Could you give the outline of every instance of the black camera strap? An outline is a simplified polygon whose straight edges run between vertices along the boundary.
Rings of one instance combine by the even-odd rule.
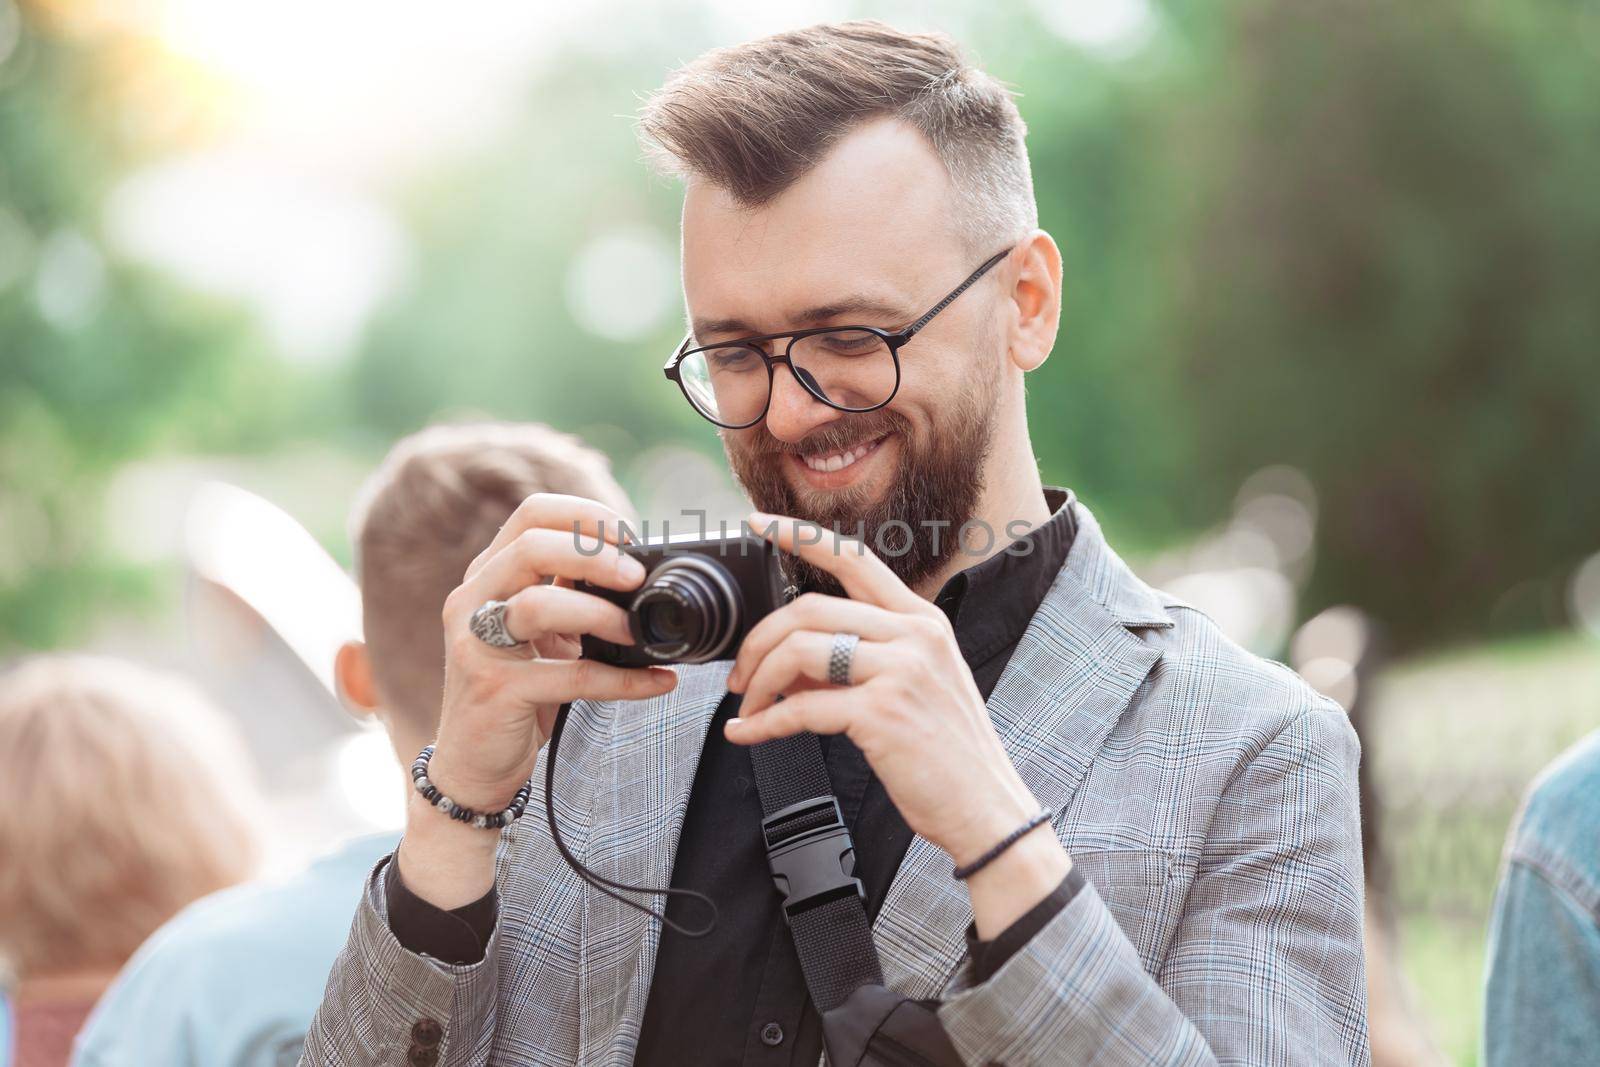
[[[751,749],[755,781],[763,813],[762,824],[769,864],[778,891],[784,895],[783,907],[808,989],[819,1014],[841,1005],[858,987],[883,984],[882,972],[865,909],[865,891],[856,876],[853,842],[832,789],[818,737],[808,732],[760,743]]]
[[[568,702],[558,709],[545,755],[545,804],[547,823],[553,843],[562,859],[584,881],[601,893],[627,906],[652,917],[683,936],[691,938],[704,937],[716,927],[718,914],[714,901],[704,893],[688,889],[634,885],[609,879],[591,870],[572,854],[561,835],[556,819],[554,795],[554,777],[560,741],[572,705]],[[623,892],[695,899],[701,902],[709,913],[705,924],[696,928],[687,927],[668,917],[664,908],[660,910],[622,896]]]
[[[914,1063],[935,1067],[959,1067],[963,1062],[937,1018],[937,1001],[911,1001],[886,988],[867,916],[863,885],[855,876],[854,846],[832,789],[818,736],[804,733],[755,745],[750,752],[763,815],[762,826],[768,859],[812,1003],[821,1016],[826,1060],[835,1067],[886,1067]],[[718,912],[711,898],[695,890],[623,884],[591,872],[568,850],[557,828],[553,799],[553,770],[569,705],[559,711],[546,756],[546,808],[551,836],[562,858],[594,889],[656,918],[685,937],[702,937],[716,926]],[[702,927],[686,928],[656,909],[629,899],[623,893],[678,896],[702,901],[710,915]]]

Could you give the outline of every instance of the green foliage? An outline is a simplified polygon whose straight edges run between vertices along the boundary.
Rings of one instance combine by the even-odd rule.
[[[1284,0],[1168,0],[1152,45],[1129,60],[1097,56],[1046,31],[1031,4],[964,12],[960,30],[989,69],[1021,90],[1042,217],[1066,259],[1066,302],[1057,352],[1029,381],[1033,439],[1046,479],[1072,485],[1097,508],[1118,544],[1137,553],[1182,540],[1224,517],[1240,480],[1263,465],[1288,462],[1307,472],[1321,496],[1318,560],[1305,610],[1351,601],[1382,617],[1403,648],[1557,619],[1547,602],[1574,562],[1600,545],[1600,359],[1600,197],[1600,23],[1591,4],[1344,0],[1309,6]],[[128,460],[162,452],[277,449],[290,439],[317,438],[366,457],[427,420],[460,413],[539,419],[591,436],[620,462],[667,440],[714,453],[717,443],[657,371],[682,329],[675,309],[631,341],[600,339],[572,311],[572,262],[598,236],[626,227],[675,241],[678,190],[644,170],[627,116],[673,65],[721,41],[703,17],[641,10],[625,28],[538,69],[513,128],[470,160],[455,158],[400,194],[396,206],[414,241],[413,269],[346,364],[308,373],[270,359],[262,332],[238,315],[116,259],[98,241],[102,197],[140,159],[106,70],[106,47],[30,34],[0,69],[0,208],[19,221],[33,250],[65,248],[68,268],[102,272],[88,313],[43,315],[38,270],[0,286],[0,643],[57,641],[115,581],[48,613],[38,607],[68,574],[108,574],[98,503],[109,474]]]
[[[147,272],[108,257],[97,236],[99,203],[110,183],[129,164],[129,147],[116,141],[106,120],[107,98],[90,53],[27,32],[0,71],[0,222],[5,224],[5,283],[0,288],[0,651],[14,645],[43,647],[69,640],[86,619],[110,606],[144,600],[149,583],[105,557],[101,498],[109,477],[123,462],[167,448],[233,447],[262,416],[247,405],[222,406],[234,384],[258,368],[242,320]]]
[[[1225,46],[1195,72],[1197,89],[1169,117],[1194,190],[1180,273],[1164,283],[1180,301],[1171,334],[1196,432],[1190,490],[1216,494],[1265,462],[1288,462],[1308,472],[1321,495],[1320,552],[1307,610],[1352,601],[1385,621],[1402,648],[1490,630],[1496,603],[1519,582],[1558,578],[1600,540],[1600,338],[1600,199],[1600,71],[1592,10],[1579,5],[1501,6],[1345,0],[1321,5],[1245,3],[1227,15]]]
[[[380,312],[344,384],[352,420],[392,438],[443,414],[466,412],[546,422],[597,437],[602,447],[633,451],[676,435],[712,448],[716,439],[680,400],[658,369],[682,337],[682,315],[676,298],[649,338],[630,343],[595,337],[575,321],[568,297],[571,264],[591,238],[622,229],[656,234],[663,248],[676,251],[678,191],[644,169],[628,115],[637,107],[635,80],[643,69],[663,78],[668,66],[652,48],[611,57],[575,56],[543,74],[533,87],[523,119],[497,150],[463,167],[442,172],[407,196],[407,217],[420,250],[412,282]],[[614,290],[605,298],[624,303],[635,295]]]

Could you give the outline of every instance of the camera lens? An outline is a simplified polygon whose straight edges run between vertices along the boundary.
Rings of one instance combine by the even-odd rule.
[[[685,554],[664,560],[649,576],[631,603],[630,625],[635,642],[647,656],[661,662],[696,663],[710,661],[723,651],[738,629],[742,604],[738,589],[725,568],[710,558]]]
[[[685,608],[675,600],[661,599],[641,606],[641,627],[651,642],[668,643],[688,640],[691,635],[687,625],[688,619]]]

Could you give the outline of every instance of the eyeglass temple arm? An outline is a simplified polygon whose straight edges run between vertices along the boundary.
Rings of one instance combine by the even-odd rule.
[[[932,319],[995,266],[1007,257],[1013,249],[1007,248],[993,256],[979,267],[964,281],[931,309],[900,332],[901,337],[908,340]],[[694,337],[691,332],[662,367],[663,371],[670,371],[683,354],[690,348]]]
[[[995,266],[1003,260],[1011,253],[1012,249],[1008,248],[993,256],[983,264],[955,289],[917,320],[900,332],[908,339],[923,328],[927,323]]]

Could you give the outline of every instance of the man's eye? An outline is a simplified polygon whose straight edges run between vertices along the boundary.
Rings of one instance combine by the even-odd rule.
[[[851,334],[849,335],[823,335],[822,340],[825,347],[830,351],[844,355],[858,355],[872,350],[881,344],[879,338],[870,334]]]
[[[716,370],[724,372],[735,372],[754,369],[760,362],[755,353],[744,349],[726,349],[714,351],[709,354],[712,367]]]

